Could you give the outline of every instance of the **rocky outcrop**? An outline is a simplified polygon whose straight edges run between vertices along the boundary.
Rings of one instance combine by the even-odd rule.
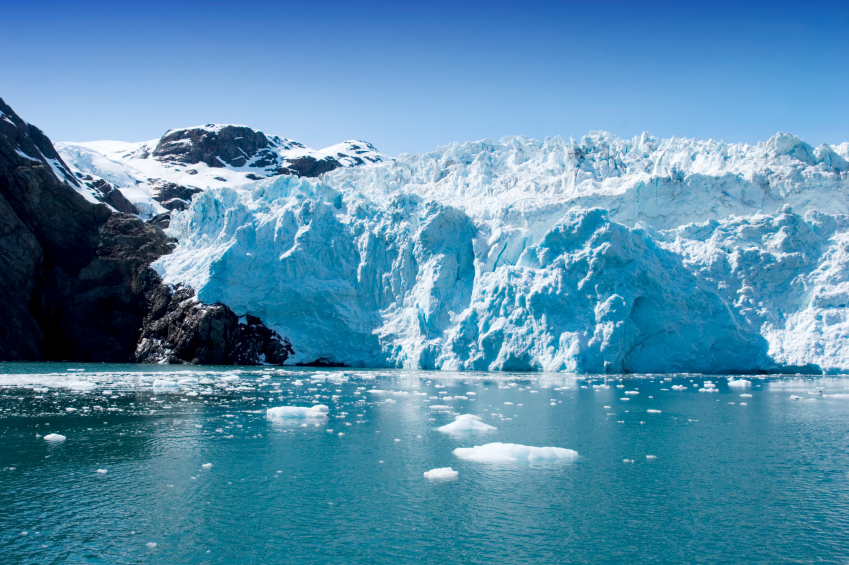
[[[94,177],[93,175],[76,172],[75,174],[80,181],[92,190],[95,197],[102,202],[111,206],[119,212],[127,214],[139,214],[139,210],[117,189],[104,179]]]
[[[150,185],[153,198],[168,210],[185,210],[189,205],[193,196],[203,191],[199,188],[190,186],[185,186],[159,179],[150,179]]]
[[[162,285],[152,298],[150,312],[145,321],[140,341],[135,353],[135,360],[139,362],[158,363],[226,364],[249,365],[260,363],[283,364],[294,352],[289,342],[280,338],[276,333],[264,326],[258,318],[247,316],[242,321],[228,308],[222,304],[204,304],[197,301],[192,288],[180,287],[172,290]]]
[[[152,154],[153,158],[164,163],[191,165],[203,163],[212,168],[245,167],[256,169],[262,176],[250,173],[248,177],[256,180],[266,176],[284,174],[296,174],[300,176],[315,177],[343,165],[335,158],[328,155],[308,155],[311,151],[301,143],[272,136],[266,136],[263,132],[243,126],[211,124],[199,127],[170,130],[160,139]],[[296,155],[285,157],[278,152],[282,151],[293,151]]]
[[[132,216],[113,212],[107,206],[90,202],[74,188],[88,179],[76,179],[43,132],[19,118],[0,98],[0,257],[3,265],[0,276],[0,360],[56,360],[126,362],[137,358],[140,335],[190,336],[175,340],[178,345],[168,361],[254,364],[284,360],[291,348],[255,319],[240,324],[234,314],[222,305],[171,306],[171,291],[150,266],[151,262],[172,250],[174,244],[156,223],[145,223]],[[107,184],[93,187],[106,197],[117,192]],[[115,198],[113,207],[120,209],[122,202]],[[164,317],[179,311],[187,314]]]
[[[269,150],[274,146],[263,133],[244,126],[209,124],[203,127],[170,130],[160,139],[152,154],[154,158],[162,162],[174,162],[188,165],[202,163],[214,168],[222,168],[227,165],[239,167],[247,165],[251,157],[264,156],[267,150],[268,158],[277,157]]]

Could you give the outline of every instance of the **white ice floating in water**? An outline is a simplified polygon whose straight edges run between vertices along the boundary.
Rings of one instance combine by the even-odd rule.
[[[463,414],[455,417],[454,421],[439,428],[438,431],[446,433],[459,433],[494,431],[498,428],[482,422],[480,417],[472,414]]]
[[[569,460],[574,459],[578,454],[575,450],[555,447],[537,447],[518,444],[496,442],[469,448],[456,448],[452,453],[459,458],[469,461],[484,463],[501,463],[521,461],[533,462],[538,461]]]
[[[66,440],[66,436],[60,434],[53,433],[45,435],[43,439],[50,442],[63,442]]]
[[[153,389],[169,389],[178,387],[178,382],[165,379],[155,379],[153,383]]]
[[[108,473],[109,472],[105,469],[97,469],[97,474],[104,475]]]
[[[307,418],[326,418],[329,408],[325,405],[319,404],[309,407],[287,406],[271,408],[267,409],[267,419],[272,420],[302,419]]]
[[[729,387],[738,388],[742,388],[751,387],[752,385],[751,381],[741,378],[736,380],[732,379],[727,383]]]
[[[648,408],[647,413],[656,414],[662,413],[661,412],[661,410],[653,409],[649,409]]]
[[[459,475],[458,471],[454,471],[451,467],[446,467],[444,468],[439,468],[433,469],[429,471],[424,472],[424,477],[430,480],[439,480],[454,479]]]
[[[200,466],[204,469],[208,469],[207,470],[212,468],[212,463],[205,463]]]

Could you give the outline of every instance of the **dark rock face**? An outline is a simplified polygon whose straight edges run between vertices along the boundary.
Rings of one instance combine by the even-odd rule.
[[[154,158],[162,162],[189,165],[203,163],[214,168],[222,168],[226,166],[255,168],[266,175],[293,174],[306,177],[314,177],[342,166],[337,160],[329,156],[319,159],[309,156],[287,159],[283,158],[276,150],[283,149],[305,149],[305,146],[297,142],[281,139],[275,136],[267,136],[262,132],[243,126],[209,124],[203,127],[173,130],[169,131],[161,138],[152,154]],[[251,173],[248,178],[257,180],[263,177]]]
[[[104,179],[100,178],[95,178],[89,174],[76,173],[76,175],[79,180],[88,187],[97,191],[99,200],[111,206],[119,212],[127,214],[138,214],[139,212],[135,205],[130,202],[121,192]]]
[[[165,208],[169,210],[183,210],[187,209],[193,196],[198,193],[203,192],[200,188],[189,186],[184,186],[171,182],[160,179],[150,179],[150,184],[154,199],[160,203]]]
[[[210,167],[219,168],[229,165],[239,167],[247,165],[253,157],[266,155],[277,157],[270,149],[274,146],[263,133],[244,126],[218,126],[210,124],[203,128],[180,129],[167,132],[159,141],[153,153],[154,158],[163,162],[174,162],[188,164],[204,163]]]
[[[329,157],[319,160],[309,156],[289,160],[286,167],[290,172],[303,177],[315,177],[335,169],[341,166],[335,159]]]
[[[163,230],[167,229],[170,225],[171,213],[167,212],[165,213],[159,214],[148,219],[146,223],[156,226]]]
[[[226,364],[251,365],[263,362],[271,364],[282,364],[294,353],[291,344],[263,325],[258,318],[247,316],[244,323],[228,308],[221,304],[203,304],[196,301],[193,289],[184,287],[175,288],[172,292],[163,285],[153,297],[150,312],[145,321],[141,337],[135,355],[135,360],[139,362],[158,363]]]
[[[171,292],[150,266],[151,262],[172,250],[174,244],[155,222],[145,223],[132,216],[113,213],[104,205],[91,203],[66,183],[79,184],[43,132],[23,121],[0,98],[0,255],[3,267],[0,273],[0,360],[59,360],[127,362],[136,358],[142,331],[189,337],[176,340],[182,345],[173,359],[183,361],[258,363],[263,355],[272,363],[290,356],[292,348],[255,319],[240,325],[234,313],[222,305],[200,305],[171,308]],[[169,310],[186,312],[163,320]],[[104,186],[97,189],[107,196],[115,190]],[[147,326],[156,321],[155,331]]]

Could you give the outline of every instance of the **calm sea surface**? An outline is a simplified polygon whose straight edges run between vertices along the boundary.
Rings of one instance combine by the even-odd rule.
[[[752,385],[728,387],[729,377],[687,375],[582,377],[554,374],[501,374],[57,364],[0,364],[0,564],[132,563],[193,564],[356,563],[772,563],[849,562],[849,380],[839,377],[745,377]],[[497,442],[577,450],[576,458],[490,463],[460,459],[452,450]],[[461,414],[473,414],[497,430],[452,435],[438,430]],[[327,416],[274,419],[268,418],[268,407],[327,405]],[[423,472],[449,466],[460,474],[452,480],[428,480]],[[45,441],[47,434],[65,435],[65,441]]]

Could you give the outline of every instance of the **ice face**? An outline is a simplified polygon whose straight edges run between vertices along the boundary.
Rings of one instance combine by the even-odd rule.
[[[293,363],[327,360],[355,366],[464,370],[607,372],[686,372],[729,373],[815,365],[827,371],[849,370],[849,348],[842,337],[849,328],[849,225],[845,216],[849,181],[845,158],[827,147],[816,149],[785,133],[757,146],[642,137],[627,142],[599,132],[574,143],[516,138],[442,147],[433,152],[326,174],[321,180],[280,177],[233,189],[210,190],[195,197],[189,210],[172,215],[170,234],[180,239],[176,250],[153,265],[168,283],[192,285],[203,302],[224,302],[238,315],[255,314],[294,345]]]

